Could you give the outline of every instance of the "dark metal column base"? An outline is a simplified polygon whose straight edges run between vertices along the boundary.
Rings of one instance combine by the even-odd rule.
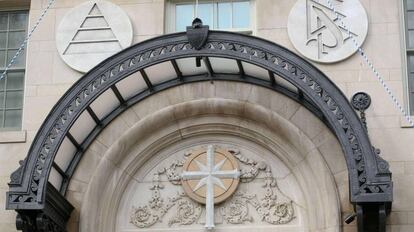
[[[390,210],[390,204],[382,203],[369,203],[365,204],[356,204],[357,220],[358,232],[386,232],[386,216]]]
[[[25,232],[66,232],[66,224],[68,220],[73,209],[73,206],[49,183],[47,189],[48,193],[46,196],[46,202],[43,209],[35,210],[23,210],[15,209],[18,214],[16,218],[16,229]]]

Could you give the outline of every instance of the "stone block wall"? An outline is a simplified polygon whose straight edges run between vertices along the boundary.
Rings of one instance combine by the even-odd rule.
[[[86,0],[57,0],[34,34],[28,46],[27,54],[23,125],[22,131],[14,132],[0,132],[0,207],[0,227],[3,232],[15,231],[15,212],[4,210],[6,192],[10,174],[18,167],[18,162],[24,158],[36,132],[52,107],[71,85],[82,76],[64,63],[57,52],[55,41],[55,31],[65,13]],[[388,219],[388,231],[397,232],[414,231],[414,160],[414,129],[405,127],[407,125],[368,66],[357,53],[344,61],[328,65],[313,63],[319,68],[341,89],[348,98],[358,91],[364,91],[371,95],[372,105],[366,112],[370,137],[373,145],[381,149],[381,156],[390,163],[394,184],[394,200],[392,212]],[[369,27],[368,35],[363,47],[372,62],[400,101],[404,103],[404,64],[402,60],[401,31],[401,0],[360,0],[368,13]],[[287,33],[287,21],[290,10],[296,1],[292,0],[253,0],[254,8],[254,28],[253,35],[261,37],[282,45],[295,52]],[[164,0],[109,0],[121,7],[129,16],[133,25],[135,43],[163,34],[165,30],[165,18],[166,4]],[[30,29],[47,4],[47,0],[32,0],[30,4]],[[337,178],[347,181],[347,175],[339,172]],[[355,226],[345,227],[344,231],[355,231]],[[339,193],[346,194],[348,189],[342,189]],[[21,7],[21,0],[17,6]]]

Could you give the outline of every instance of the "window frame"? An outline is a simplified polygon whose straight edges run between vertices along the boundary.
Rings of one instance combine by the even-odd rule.
[[[3,101],[0,105],[0,112],[2,114],[1,119],[4,120],[0,122],[0,133],[3,133],[15,131],[22,131],[24,110],[25,94],[27,62],[27,46],[25,46],[23,55],[21,52],[20,56],[24,56],[24,65],[21,67],[11,67],[9,68],[4,81],[4,87],[1,91],[4,95]],[[21,121],[19,126],[13,127],[5,127],[4,125],[6,120],[5,115],[7,110],[21,110]],[[11,30],[13,32],[25,32],[25,39],[29,31],[30,19],[30,9],[25,7],[19,8],[13,7],[8,8],[0,9],[0,13],[8,13],[27,12],[27,24],[25,29]],[[7,81],[8,79],[7,74],[15,72],[14,73],[23,72],[23,84],[21,88],[13,89],[7,89]],[[7,107],[6,104],[7,97],[7,93],[21,91],[22,93],[22,101],[20,107]],[[6,51],[5,67],[7,66],[10,61],[7,58],[7,52],[11,50],[15,50],[20,48],[8,48],[8,33],[10,32],[9,23],[11,21],[8,21],[8,25],[6,30],[0,30],[0,32],[6,32],[7,34],[6,46],[4,49],[0,49],[0,51]],[[0,68],[0,75],[4,72],[5,68],[2,68]],[[7,16],[10,17],[10,15]]]
[[[240,33],[254,35],[255,33],[256,16],[255,1],[257,0],[199,0],[199,3],[208,3],[231,2],[241,2],[245,1],[250,3],[250,28],[234,28],[220,29],[209,26],[211,30],[226,31],[238,32]],[[175,27],[176,25],[176,13],[175,9],[176,5],[195,4],[195,0],[167,0],[166,5],[165,32],[168,33],[173,33],[178,32]]]

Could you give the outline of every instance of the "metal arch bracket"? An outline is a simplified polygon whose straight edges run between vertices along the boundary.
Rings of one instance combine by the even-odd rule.
[[[351,101],[350,100],[352,106],[355,110],[359,112],[360,119],[366,130],[368,131],[365,111],[369,108],[372,102],[371,98],[369,94],[364,92],[357,92],[352,96]],[[380,156],[381,150],[373,146],[372,148],[374,153],[376,157],[376,161],[378,169],[378,174],[381,175],[390,175],[391,173],[389,170],[389,164]],[[380,185],[376,185],[378,186],[370,186],[367,188],[381,188],[385,186]]]
[[[193,20],[192,25],[187,27],[187,34],[188,40],[191,46],[195,48],[196,50],[200,50],[205,44],[207,42],[209,31],[209,26],[207,25],[203,25],[202,20],[198,18],[197,18]]]
[[[133,73],[140,72],[149,87],[128,100],[115,111],[120,112],[145,98],[171,87],[198,81],[220,80],[220,76],[211,69],[207,67],[209,73],[215,75],[183,76],[175,63],[177,59],[192,57],[216,57],[233,59],[240,63],[245,62],[268,70],[270,78],[265,80],[246,75],[243,66],[239,66],[239,74],[227,75],[228,80],[248,83],[278,91],[278,85],[274,78],[273,73],[289,82],[298,89],[298,100],[304,106],[308,100],[319,111],[321,116],[336,135],[342,147],[348,167],[350,192],[350,201],[355,204],[379,203],[391,205],[393,188],[390,174],[379,169],[378,160],[363,124],[355,112],[349,101],[337,87],[319,70],[310,63],[284,48],[276,44],[262,39],[240,34],[220,31],[208,31],[208,27],[196,22],[187,32],[161,36],[132,46],[106,60],[86,74],[65,93],[52,110],[39,130],[25,160],[22,164],[22,169],[13,174],[7,198],[7,208],[23,213],[33,220],[33,214],[38,215],[48,211],[48,217],[55,214],[49,212],[47,202],[53,191],[48,182],[49,175],[54,163],[55,156],[64,138],[71,134],[69,130],[80,114],[88,110],[91,103],[103,93],[111,88],[115,90],[115,84]],[[152,86],[143,69],[164,61],[172,61],[178,77]],[[52,221],[64,224],[72,207],[66,207],[64,195],[60,193],[56,198],[63,207],[56,209],[64,214]],[[105,123],[114,119],[117,115],[108,116],[101,121],[97,120],[97,126],[92,132],[99,133]],[[77,164],[72,169],[61,170],[67,184]],[[79,144],[79,152],[87,148],[87,143]],[[388,164],[384,160],[384,168]],[[43,231],[37,229],[29,231]]]

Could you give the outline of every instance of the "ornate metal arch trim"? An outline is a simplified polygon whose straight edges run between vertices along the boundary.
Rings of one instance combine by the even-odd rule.
[[[211,80],[227,80],[244,82],[262,86],[282,92],[300,102],[322,119],[333,130],[341,144],[344,152],[349,174],[350,201],[357,204],[382,203],[392,203],[392,189],[391,174],[388,169],[388,163],[380,158],[371,144],[367,132],[347,99],[342,93],[324,74],[311,64],[288,50],[274,43],[258,38],[246,35],[227,32],[209,31],[203,45],[195,48],[191,44],[186,33],[178,33],[161,36],[132,46],[104,61],[86,74],[70,88],[53,108],[39,130],[25,159],[18,170],[11,177],[10,190],[7,194],[7,208],[23,212],[27,210],[44,210],[47,206],[52,192],[56,195],[56,190],[47,182],[57,151],[72,125],[97,97],[127,76],[161,62],[170,61],[174,64],[176,59],[194,57],[205,62],[208,69],[207,75],[183,76],[176,68],[177,78],[153,86],[146,78],[148,88],[135,96],[127,100],[120,98],[121,104],[114,112],[102,120],[87,138],[92,141],[105,125],[131,105],[155,93],[171,87],[191,82]],[[216,57],[232,59],[256,65],[269,71],[269,74],[277,74],[298,88],[298,93],[291,92],[276,85],[270,76],[269,81],[245,75],[241,67],[239,75],[215,74],[209,65],[208,57]],[[81,157],[80,154],[69,170],[62,170],[63,174],[73,172]],[[87,147],[88,141],[80,145],[80,151]],[[71,211],[70,204],[65,204],[65,210]],[[60,195],[63,200],[64,191]]]

